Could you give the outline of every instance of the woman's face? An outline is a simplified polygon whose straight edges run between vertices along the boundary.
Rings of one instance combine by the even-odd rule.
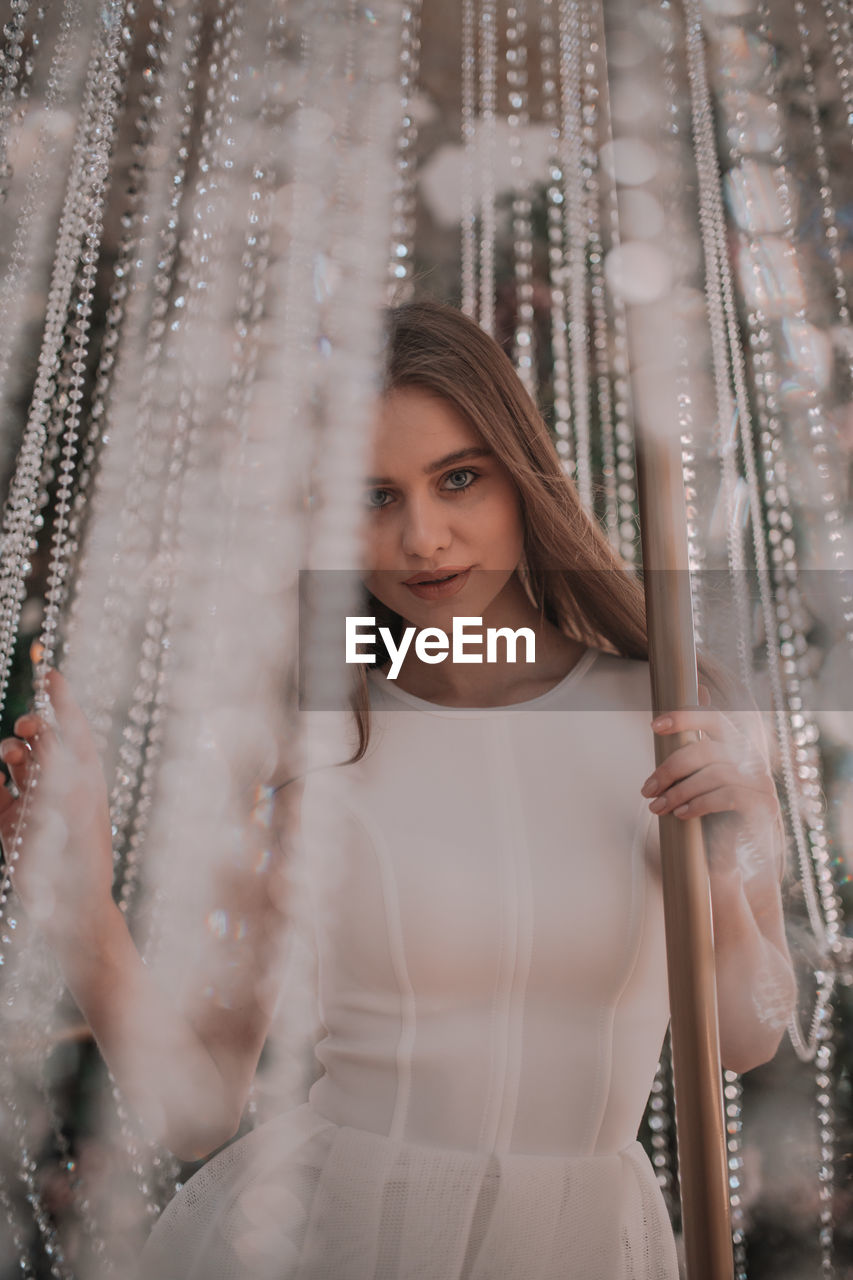
[[[382,402],[374,434],[370,474],[365,487],[366,518],[363,570],[365,584],[380,601],[417,627],[436,626],[448,631],[454,615],[482,617],[512,576],[523,555],[524,533],[520,500],[510,474],[464,417],[449,403],[419,388],[402,388],[389,393]],[[416,587],[418,578],[456,575],[446,586]]]

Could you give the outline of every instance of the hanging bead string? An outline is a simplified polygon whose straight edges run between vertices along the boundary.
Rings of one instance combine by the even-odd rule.
[[[730,577],[735,607],[735,630],[741,678],[748,687],[752,680],[749,646],[751,611],[746,589],[744,531],[738,516],[739,475],[735,426],[740,421],[745,436],[751,432],[748,398],[742,369],[737,368],[740,357],[739,335],[728,264],[725,220],[720,192],[720,178],[713,119],[705,63],[704,39],[698,0],[686,0],[685,17],[693,135],[699,184],[699,215],[705,266],[705,284],[718,415],[718,448],[726,505],[726,541]]]
[[[735,1280],[747,1280],[746,1221],[742,1196],[743,1142],[743,1093],[741,1077],[735,1071],[723,1070],[723,1086],[729,1194],[730,1203]]]
[[[813,61],[809,41],[808,15],[803,0],[794,0],[794,10],[816,163],[817,187],[821,202],[824,239],[833,274],[835,308],[839,323],[850,336],[851,331],[851,314],[842,254],[842,239],[839,227],[833,183],[823,129]],[[818,462],[817,470],[825,489],[824,521],[834,569],[846,569],[844,526],[845,515],[841,493],[834,485],[832,473],[826,465]],[[827,431],[817,393],[813,388],[810,392],[811,404],[808,411],[810,436],[814,442],[815,453],[825,459]],[[846,615],[853,621],[853,596],[841,573],[841,603]],[[848,342],[847,391],[853,386],[853,343]],[[847,640],[853,645],[853,626]]]
[[[515,0],[506,9],[506,79],[508,106],[509,155],[513,181],[512,219],[513,265],[515,288],[515,317],[513,357],[519,377],[534,402],[538,395],[534,323],[532,196],[525,156],[525,134],[530,122],[528,98],[527,0]]]
[[[787,699],[797,749],[793,753],[788,718],[778,710],[784,705],[781,676],[771,638],[777,631],[764,608],[770,676],[775,706],[787,805],[797,846],[802,884],[811,927],[822,950],[839,956],[841,911],[833,880],[824,821],[820,806],[819,761],[816,750],[817,728],[812,716],[804,709],[791,628],[801,614],[799,595],[795,585],[794,541],[783,536],[784,527],[792,528],[790,513],[778,507],[780,501],[787,504],[787,492],[778,455],[780,440],[778,382],[768,329],[763,315],[756,309],[748,318],[753,359],[759,371],[754,384],[764,458],[777,458],[772,466],[764,469],[774,579],[776,583],[777,615]],[[809,812],[811,856],[803,833],[803,819],[794,772],[793,756],[807,779],[802,787]],[[804,1039],[795,1016],[789,1029],[796,1052],[812,1057],[814,1052],[813,1038]],[[812,1028],[821,1022],[821,1009],[831,993],[831,986],[818,985]],[[756,547],[762,591],[768,562],[762,545]],[[769,16],[764,1],[759,6],[760,32],[767,40]],[[775,102],[775,80],[772,67],[768,66],[769,93]],[[783,203],[788,200],[784,183],[778,189]],[[786,220],[790,240],[793,220],[789,210]],[[744,450],[749,464],[751,450]],[[814,856],[817,873],[811,867]]]
[[[291,143],[290,182],[294,191],[316,191],[317,200],[297,199],[287,222],[280,299],[262,319],[261,336],[266,348],[276,356],[261,371],[265,419],[270,415],[269,405],[276,405],[271,431],[276,441],[286,432],[289,472],[303,500],[300,504],[295,493],[282,500],[282,517],[291,509],[297,529],[289,534],[287,545],[293,547],[295,564],[307,565],[310,551],[307,529],[316,498],[314,480],[316,462],[304,424],[310,417],[323,371],[318,365],[318,351],[326,358],[330,349],[326,335],[319,338],[319,297],[312,285],[313,266],[321,247],[326,250],[330,241],[328,189],[334,177],[334,149],[313,147],[306,111],[300,110]],[[295,1104],[303,1095],[304,1064],[314,1038],[314,983],[309,972],[286,971],[288,980],[295,981],[291,998],[274,1021],[268,1043],[277,1049],[264,1066],[265,1087],[274,1108]],[[314,84],[319,55],[317,15],[303,1],[290,14],[299,31],[299,59],[308,86]],[[287,728],[301,770],[309,759],[303,750],[304,724],[297,716]],[[304,925],[304,915],[296,907],[288,929],[291,937],[298,926]],[[254,1121],[260,1118],[258,1090],[253,1088],[250,1104]],[[274,213],[271,242],[281,244],[283,231]],[[293,635],[297,623],[292,614],[284,622],[283,634]],[[288,872],[289,884],[294,887],[292,857]],[[256,813],[263,823],[263,797]],[[288,407],[282,423],[279,404]],[[303,105],[312,106],[310,97]]]
[[[90,50],[82,34],[80,0],[65,0],[43,97],[42,119],[36,139],[14,232],[4,236],[11,245],[0,289],[0,410],[5,416],[11,413],[8,377],[10,369],[15,369],[15,359],[25,330],[26,310],[18,300],[26,294],[37,263],[49,259],[55,248],[55,228],[51,222],[49,204],[58,172],[66,167],[60,156],[63,144],[51,122],[60,117],[69,96],[84,73]]]
[[[609,304],[613,380],[611,405],[614,424],[617,513],[617,528],[612,536],[621,558],[632,567],[639,557],[640,547],[639,523],[636,516],[637,504],[633,417],[631,401],[629,351],[625,300],[618,291],[605,291],[605,307]],[[621,242],[616,184],[611,180],[608,193],[608,236],[610,251],[618,254]],[[613,148],[613,132],[608,77],[603,75],[600,83],[603,90],[603,142]],[[607,68],[605,10],[602,2],[598,23],[599,40],[602,44],[603,65]]]
[[[475,0],[462,0],[461,133],[463,150],[462,161],[461,272],[461,309],[467,316],[476,319],[477,307],[477,222],[474,186],[477,150],[476,86],[477,82],[476,47],[476,11]]]
[[[498,55],[497,0],[480,0],[479,122],[478,127],[480,170],[480,237],[479,272],[480,294],[479,323],[488,334],[495,336],[495,293],[496,211],[495,169],[497,155],[497,69]]]
[[[35,1280],[35,1274],[28,1247],[29,1221],[24,1222],[20,1206],[12,1198],[4,1182],[2,1173],[0,1173],[0,1202],[6,1221],[10,1241],[16,1257],[19,1280]]]
[[[400,131],[398,136],[396,162],[397,169],[394,197],[391,250],[389,269],[390,280],[389,291],[390,300],[406,301],[411,297],[413,288],[412,279],[417,187],[416,150],[418,131],[411,100],[417,89],[420,64],[420,36],[422,0],[409,0],[402,10],[402,38],[400,56]]]
[[[566,279],[566,252],[564,232],[565,175],[561,166],[561,148],[559,61],[555,17],[556,0],[539,0],[540,55],[542,105],[543,118],[549,129],[547,209],[548,262],[551,322],[551,363],[553,384],[553,419],[556,448],[566,475],[572,475],[574,468],[572,444],[566,299],[564,284]]]
[[[569,345],[576,473],[574,477],[580,499],[587,511],[592,511],[591,439],[591,390],[589,374],[590,331],[588,321],[587,271],[588,233],[582,174],[583,160],[581,74],[588,51],[589,28],[582,22],[578,0],[560,0],[560,65],[563,141],[561,167],[565,176],[565,239],[567,250],[568,341]]]
[[[85,238],[85,257],[96,256],[100,236],[104,183],[115,115],[117,79],[115,74],[121,8],[114,5],[103,10],[103,22],[97,29],[58,239],[54,277],[48,300],[48,314],[30,416],[4,516],[3,549],[6,557],[0,585],[2,596],[2,634],[0,638],[0,707],[4,702],[21,604],[25,595],[24,580],[30,568],[28,554],[38,518],[36,499],[54,387],[53,381],[69,308],[76,265]],[[11,843],[11,854],[0,879],[0,899],[4,898],[22,844],[31,788],[37,785],[38,767],[33,764]],[[94,269],[92,263],[86,261],[80,299],[83,339],[77,350],[85,353]],[[70,436],[75,436],[81,394],[79,382],[73,390],[68,418]],[[66,511],[61,496],[57,511],[59,549],[64,543]],[[52,632],[52,614],[47,611],[42,633],[46,639]],[[36,681],[37,703],[44,701],[43,673]],[[69,439],[65,445],[74,455],[74,440]]]
[[[122,230],[105,319],[105,327],[91,401],[89,430],[82,454],[80,471],[70,519],[70,532],[78,540],[83,526],[93,508],[99,507],[104,473],[95,469],[102,460],[101,441],[117,370],[121,368],[119,341],[123,334],[127,346],[134,310],[125,305],[137,255],[145,256],[145,238],[139,234],[142,223],[151,221],[151,213],[140,217],[140,200],[145,181],[146,164],[157,137],[146,108],[151,98],[143,93],[135,123],[136,136],[130,147],[134,159],[130,169],[127,205],[121,219]],[[163,56],[183,43],[174,25],[174,12],[170,6],[160,4],[149,22],[148,61],[142,73],[144,83],[156,88],[160,102],[172,100],[162,74]],[[73,639],[80,606],[81,592],[91,573],[86,551],[78,558],[73,595],[65,618],[63,660],[72,667],[75,659]],[[111,719],[114,698],[103,694],[105,682],[102,677],[97,686],[102,693],[101,706],[88,708],[96,734],[102,741]],[[128,486],[132,506],[141,486],[139,475],[132,472]],[[107,613],[110,609],[114,596],[110,590],[98,592]],[[183,192],[181,167],[173,177],[173,191]],[[163,329],[163,319],[155,315],[150,327]],[[120,821],[116,821],[116,838],[120,837]],[[165,16],[163,22],[157,15],[162,8]],[[185,142],[185,132],[179,136],[179,143]]]
[[[797,793],[790,742],[786,742],[782,760],[786,773],[786,793],[797,845],[803,889],[811,928],[823,952],[838,954],[842,917],[840,900],[834,886],[819,781],[818,727],[813,715],[804,707],[797,655],[803,650],[805,618],[796,579],[795,545],[792,538],[793,521],[781,452],[782,440],[778,370],[767,321],[758,308],[747,316],[755,374],[755,393],[760,415],[762,454],[765,464],[765,496],[776,597],[778,626],[798,772],[806,779],[801,788],[805,797],[809,830],[809,846],[803,836],[803,816],[800,804],[793,801]],[[795,1049],[809,1061],[814,1053],[813,1031],[820,1021],[824,990],[829,1000],[832,985],[819,982],[811,1033],[805,1042],[795,1017],[790,1028]],[[787,182],[781,175],[777,190],[785,214],[786,238],[794,249],[794,222]],[[758,0],[758,32],[770,44],[769,12],[765,0]],[[772,60],[767,67],[767,92],[778,109],[778,89]]]
[[[31,1109],[17,1102],[18,1084],[14,1079],[8,1059],[0,1061],[0,1094],[6,1101],[7,1129],[12,1128],[7,1140],[15,1147],[18,1158],[17,1176],[24,1189],[49,1273],[56,1280],[75,1280],[72,1269],[66,1257],[48,1209],[40,1183],[37,1150],[31,1146],[30,1125]],[[26,1247],[17,1260],[18,1273],[33,1272],[38,1264],[35,1259],[30,1262],[30,1247]]]
[[[66,416],[61,477],[57,496],[44,632],[48,642],[42,650],[49,652],[55,618],[59,605],[68,556],[67,535],[68,499],[74,463],[91,307],[101,231],[102,206],[121,81],[119,71],[122,16],[120,5],[104,11],[105,48],[96,50],[89,79],[90,92],[84,102],[77,154],[85,149],[86,167],[72,174],[69,202],[84,222],[82,277],[77,286],[77,333],[67,399],[71,403]],[[70,1149],[54,1105],[44,1071],[36,1072],[43,1088],[42,1104],[51,1121],[62,1164],[70,1165]],[[41,1012],[31,1011],[31,1022],[50,1020],[62,986],[55,979],[32,989],[40,991]],[[61,1267],[61,1255],[49,1217],[37,1211],[36,1218],[48,1256],[59,1259],[56,1265]],[[71,1188],[85,1228],[94,1241],[99,1235],[75,1179]],[[17,1127],[21,1167],[25,1170],[29,1161],[25,1123]],[[28,807],[26,803],[16,827],[14,851],[17,859]],[[85,204],[81,198],[79,182],[89,185]],[[38,781],[34,775],[25,798]],[[36,679],[37,696],[45,692]]]
[[[66,411],[59,484],[56,496],[51,550],[41,638],[42,658],[36,673],[35,692],[37,708],[45,703],[47,696],[44,681],[46,667],[52,663],[64,587],[74,546],[69,534],[70,501],[80,429],[80,419],[90,334],[92,303],[103,228],[103,210],[109,175],[109,159],[123,79],[120,73],[119,60],[124,4],[115,3],[104,10],[104,21],[109,24],[109,33],[98,72],[91,133],[87,139],[86,204],[79,212],[86,220],[82,238],[82,271],[76,290],[76,315],[71,380],[67,396],[70,403]]]
[[[818,1179],[819,1183],[819,1230],[818,1237],[821,1254],[821,1274],[825,1277],[832,1277],[836,1274],[834,1264],[834,1218],[835,1162],[837,1147],[836,1124],[833,1112],[834,1101],[831,1091],[833,1087],[832,1069],[835,1055],[833,1041],[832,1006],[828,1002],[823,1009],[819,1027],[815,1031],[816,1045],[814,1059],[819,1149]],[[816,977],[819,983],[825,976],[819,972]]]
[[[733,408],[729,390],[726,335],[723,331],[726,312],[730,326],[735,327],[731,292],[726,289],[727,252],[725,223],[719,192],[719,177],[700,17],[697,7],[688,0],[686,11],[688,58],[695,146],[699,173],[699,200],[708,284],[707,289],[718,402],[725,425]],[[740,1184],[742,1160],[742,1088],[735,1074],[726,1072],[724,1076],[729,1188],[734,1262],[739,1280],[747,1275],[746,1236]],[[734,576],[738,647],[742,675],[749,684],[751,673],[746,646],[749,637],[748,604],[744,596],[745,578],[739,525],[735,521],[737,483],[733,442],[722,441],[721,460],[728,508],[727,537],[730,571]],[[744,446],[745,463],[751,484],[751,495],[757,499],[757,482],[751,450],[751,426],[744,413],[743,372],[736,365],[740,351],[738,334],[729,332]],[[760,568],[764,551],[760,509],[756,514],[754,501],[752,507],[754,540]],[[762,579],[762,598],[767,619],[770,607],[765,564]],[[768,627],[768,654],[775,663],[776,653]],[[784,720],[782,700],[777,703],[779,718]]]
[[[182,469],[183,439],[174,439],[171,406],[178,397],[176,363],[164,360],[164,341],[180,332],[185,312],[185,294],[175,274],[179,222],[186,189],[186,173],[199,50],[201,11],[198,5],[164,8],[165,38],[161,43],[166,56],[146,67],[150,116],[146,114],[144,132],[136,147],[137,172],[130,175],[135,198],[125,217],[130,263],[117,262],[110,320],[117,354],[108,403],[93,405],[93,430],[106,427],[106,442],[100,451],[85,546],[67,632],[68,675],[79,690],[103,754],[113,722],[113,709],[118,691],[131,677],[127,659],[138,653],[132,700],[117,749],[110,800],[119,877],[129,875],[126,826],[137,784],[132,754],[139,749],[154,688],[158,685],[159,636],[169,583],[170,545],[162,533],[174,500],[171,471]],[[136,581],[147,565],[151,592],[136,592]],[[169,153],[168,165],[157,158]]]
[[[193,372],[187,365],[188,350],[179,363],[184,375],[174,429],[156,558],[160,568],[155,581],[155,601],[147,616],[135,691],[136,706],[125,730],[119,766],[131,772],[136,802],[129,840],[130,857],[118,902],[127,914],[132,908],[159,773],[168,701],[173,688],[171,638],[178,629],[178,580],[168,566],[187,556],[188,516],[187,479],[204,468],[201,457],[203,410]],[[237,177],[228,171],[228,148],[233,145],[235,114],[245,80],[248,53],[243,47],[243,6],[219,0],[210,52],[210,88],[200,130],[202,142],[193,206],[191,239],[179,274],[186,293],[184,343],[191,341],[205,309],[213,306],[194,285],[203,280],[215,255],[222,252],[224,229],[216,216]],[[159,1215],[163,1198],[172,1194],[179,1169],[168,1153],[139,1133],[114,1079],[110,1078],[123,1141],[150,1219]],[[148,933],[141,952],[149,965],[155,957],[158,920],[156,906],[147,919]],[[188,34],[197,57],[197,35],[192,27]],[[204,624],[210,615],[208,610],[199,610],[198,623]],[[246,319],[241,311],[234,320],[238,331]],[[259,192],[248,191],[249,210]],[[233,423],[233,416],[226,411],[224,423]],[[179,355],[182,333],[176,335]],[[140,736],[131,736],[135,726]]]
[[[0,576],[0,708],[4,704],[21,603],[24,597],[24,580],[29,570],[28,553],[38,517],[36,501],[54,389],[53,378],[62,344],[78,250],[73,252],[73,237],[81,231],[78,214],[79,184],[82,180],[82,155],[85,139],[82,131],[89,125],[94,93],[92,74],[95,65],[90,61],[85,102],[75,146],[57,242],[47,308],[46,323],[31,406],[2,520],[2,572]],[[15,308],[16,298],[8,291],[9,284],[20,286],[26,277],[25,244],[16,236],[0,313],[0,320],[5,320],[7,312]],[[64,13],[63,34],[76,37],[80,14],[77,10]],[[57,59],[52,72],[68,74],[71,68],[65,58]],[[22,216],[18,231],[29,226],[29,219]],[[3,353],[7,367],[12,346]],[[0,372],[6,372],[0,359]],[[61,42],[63,55],[67,45]]]
[[[706,564],[706,537],[699,527],[696,503],[697,491],[697,454],[699,450],[694,415],[696,360],[685,324],[674,318],[672,340],[675,363],[675,390],[677,398],[677,420],[681,446],[681,458],[684,489],[687,553],[695,644],[698,648],[705,643],[705,618],[702,571]],[[662,77],[665,93],[663,112],[663,151],[667,158],[667,176],[677,173],[687,162],[683,142],[691,127],[683,106],[683,77],[679,53],[683,40],[683,31],[677,31],[671,10],[661,10],[667,22],[668,35],[662,43],[661,55]],[[683,199],[664,198],[670,226],[679,226],[671,250],[677,289],[689,289],[695,277],[689,236],[685,231],[685,209]],[[728,483],[737,493],[737,481],[729,474]],[[692,209],[686,217],[696,219]]]
[[[839,90],[844,112],[844,120],[853,132],[853,42],[849,14],[844,18],[840,17],[834,0],[822,0],[823,9],[839,86]]]
[[[822,900],[824,920],[820,918],[811,863],[803,836],[799,806],[794,799],[795,793],[790,740],[779,671],[775,662],[774,629],[768,622],[767,566],[763,543],[758,535],[761,512],[753,510],[753,521],[768,653],[779,730],[783,745],[782,758],[789,812],[792,818],[799,852],[802,881],[813,929],[824,946],[835,952],[838,948],[837,932],[840,914],[829,865],[821,868],[817,877]],[[822,1163],[820,1173],[821,1221],[820,1236],[822,1274],[832,1275],[833,1128],[831,1113],[827,1105],[820,1113]],[[816,1055],[819,1040],[825,1036],[831,1051],[831,996],[834,976],[821,973],[817,977],[818,990],[808,1044],[804,1042],[795,1012],[789,1027],[792,1042],[800,1057]],[[781,653],[785,656],[786,690],[793,725],[804,721],[793,647],[790,643],[791,627],[778,608],[779,596],[777,591],[777,615],[780,619]],[[770,434],[766,429],[768,404],[764,394],[769,390],[774,402],[770,407],[776,409],[775,378],[768,379],[766,364],[763,374],[756,379],[758,408],[763,443],[769,442]],[[753,346],[762,348],[769,355],[768,335],[761,315],[752,315],[749,321]],[[753,506],[757,506],[757,485],[751,439],[744,434],[744,452]],[[822,837],[814,846],[818,865],[828,862]],[[818,797],[813,796],[812,810],[817,817]],[[805,787],[818,789],[816,782]],[[798,748],[797,757],[803,756],[802,748]],[[774,454],[765,450],[764,457]]]
[[[759,488],[751,429],[744,408],[746,401],[745,374],[734,312],[731,277],[726,254],[720,251],[725,243],[725,224],[719,193],[719,183],[711,180],[717,162],[710,140],[711,118],[700,21],[695,0],[688,0],[688,48],[692,90],[699,109],[694,111],[694,118],[700,126],[697,151],[700,161],[700,182],[704,193],[700,197],[703,213],[717,225],[711,228],[716,245],[710,244],[708,258],[716,261],[722,295],[722,306],[732,328],[730,349],[738,399],[738,414],[750,503],[754,548],[769,668],[789,811],[793,817],[803,876],[803,885],[813,925],[823,931],[812,881],[809,857],[799,819],[791,755],[791,742],[777,648],[773,641],[775,630],[759,494]],[[748,631],[738,628],[738,646],[743,679],[751,684],[751,671],[745,647]],[[739,539],[730,537],[730,565],[734,570],[736,592],[745,574],[736,572],[739,566],[732,556],[740,558]],[[713,309],[717,316],[715,330],[719,324],[720,301],[715,300]],[[738,603],[739,615],[747,610],[746,602]],[[799,707],[789,700],[789,711],[799,711]],[[721,345],[718,331],[714,347]]]
[[[821,111],[809,38],[809,17],[803,0],[792,0],[796,23],[810,125],[812,134],[821,202],[824,239],[833,274],[837,315],[841,324],[849,329],[851,322],[850,309],[842,253],[842,240],[838,223],[835,195],[821,119]]]
[[[606,80],[603,43],[603,25],[600,9],[603,0],[581,0],[581,29],[589,35],[583,59],[581,97],[581,152],[586,230],[588,241],[588,268],[592,318],[591,340],[595,375],[597,422],[601,447],[604,507],[603,524],[612,544],[617,544],[619,523],[614,423],[611,390],[610,343],[610,325],[607,313],[602,230],[602,207],[599,174],[599,153],[603,142],[599,104],[602,83]]]
[[[5,49],[0,50],[0,205],[7,196],[12,174],[8,161],[8,141],[10,121],[15,100],[15,89],[20,87],[23,47],[30,0],[10,0],[11,15],[2,30],[7,42]]]
[[[236,321],[225,416],[240,444],[236,470],[242,480],[246,468],[249,445],[251,403],[260,362],[262,323],[265,302],[268,294],[274,195],[275,149],[271,147],[253,165],[249,196],[247,225],[238,281],[239,293],[235,307]],[[267,138],[276,137],[269,124],[274,104],[270,86],[274,81],[274,48],[278,21],[275,15],[270,19],[264,53],[263,92],[260,119]],[[238,574],[243,566],[239,556],[240,497],[244,490],[241,483],[233,489],[220,564],[227,564],[230,556]],[[271,827],[273,789],[262,783],[257,791],[258,799],[251,812],[250,820],[268,840]],[[245,1112],[254,1128],[258,1121],[258,1091],[256,1078],[250,1088]],[[173,1191],[178,1171],[175,1167],[169,1191]],[[406,77],[405,64],[400,80]],[[260,856],[269,857],[268,849]]]
[[[151,788],[156,774],[159,746],[156,704],[163,703],[168,685],[163,667],[170,653],[164,642],[169,634],[168,612],[171,583],[168,565],[173,554],[186,450],[186,420],[181,418],[181,427],[174,431],[165,466],[166,483],[159,512],[160,526],[154,559],[154,572],[133,686],[132,700],[122,733],[110,796],[110,807],[114,830],[114,857],[120,861],[119,909],[130,914],[137,884],[140,851],[143,844]],[[181,61],[167,71],[177,93],[180,128],[176,170],[171,175],[170,216],[160,229],[156,284],[166,285],[176,260],[178,218],[186,185],[186,162],[192,117],[191,93],[197,71],[201,7],[189,12]],[[150,435],[169,309],[165,290],[156,297],[145,360],[138,413],[146,438]],[[139,501],[144,501],[149,491],[140,474]],[[139,471],[151,463],[151,455],[143,448]],[[211,57],[220,57],[219,40],[214,39]],[[106,720],[112,705],[98,708]],[[162,116],[160,126],[168,124]]]
[[[671,1058],[669,1040],[669,1031],[667,1031],[649,1097],[647,1118],[648,1140],[651,1147],[651,1162],[655,1172],[657,1182],[664,1197],[669,1215],[673,1218],[677,1200],[677,1193],[672,1162],[672,1143],[673,1113],[671,1095]]]

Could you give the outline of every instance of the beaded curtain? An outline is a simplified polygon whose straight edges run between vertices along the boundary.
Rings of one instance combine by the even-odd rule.
[[[27,654],[34,636],[74,683],[97,737],[111,794],[116,898],[150,967],[169,984],[192,955],[209,967],[211,997],[224,1002],[246,953],[245,921],[217,888],[230,861],[271,857],[272,785],[301,763],[305,749],[283,690],[295,681],[299,568],[354,568],[361,474],[385,300],[432,293],[457,303],[502,341],[545,414],[567,473],[631,570],[640,569],[633,426],[659,415],[661,385],[677,388],[697,638],[731,657],[766,716],[794,868],[785,894],[803,1000],[775,1064],[724,1084],[737,1275],[769,1275],[843,1272],[850,1214],[850,950],[845,921],[853,837],[850,636],[849,520],[851,339],[849,293],[853,41],[847,0],[658,0],[641,6],[612,0],[430,0],[292,0],[250,5],[244,0],[65,0],[53,6],[10,0],[0,62],[0,373],[5,477],[0,683],[7,734],[31,693]],[[96,1277],[128,1273],[146,1231],[188,1170],[152,1141],[103,1067],[36,927],[15,903],[13,845],[2,876],[0,1275]],[[299,1081],[298,1043],[311,1014],[294,1000],[246,1114],[248,1128]],[[642,1134],[677,1219],[677,1172],[668,1059],[662,1057]],[[329,624],[320,600],[311,621],[315,661]],[[292,991],[309,989],[294,942]],[[209,910],[198,920],[192,904],[209,888]],[[43,668],[31,688],[44,705]]]

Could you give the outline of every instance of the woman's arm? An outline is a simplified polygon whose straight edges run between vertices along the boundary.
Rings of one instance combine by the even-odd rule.
[[[236,1132],[273,1012],[287,894],[283,858],[233,868],[218,889],[245,923],[238,953],[225,953],[214,944],[203,952],[200,963],[184,974],[182,993],[164,991],[142,959],[112,895],[113,862],[106,786],[88,724],[59,673],[49,672],[48,685],[59,732],[34,715],[22,716],[14,727],[20,738],[4,740],[1,752],[17,787],[24,791],[33,759],[39,763],[38,785],[31,795],[23,846],[11,881],[28,914],[38,923],[57,958],[69,988],[125,1098],[154,1138],[183,1159],[198,1160],[230,1138]],[[4,785],[0,789],[0,833],[5,851],[12,847],[21,801]],[[297,785],[285,788],[276,818],[284,824],[285,808],[299,803]]]
[[[722,712],[710,709],[707,688],[700,686],[701,708],[666,712],[669,724],[662,724],[664,713],[654,722],[655,732],[673,733],[700,729],[705,736],[674,751],[647,779],[642,794],[656,797],[649,806],[657,813],[671,813],[681,819],[703,815],[712,902],[721,1054],[724,1067],[741,1073],[771,1059],[777,1050],[796,1000],[796,983],[785,934],[781,887],[784,865],[785,840],[780,807],[761,734],[744,733]]]

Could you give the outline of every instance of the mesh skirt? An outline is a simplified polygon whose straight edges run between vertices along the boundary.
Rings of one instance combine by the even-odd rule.
[[[674,1237],[654,1171],[639,1141],[614,1154],[570,1157],[480,1153],[406,1143],[328,1121],[306,1103],[262,1125],[215,1156],[186,1183],[160,1217],[142,1253],[138,1280],[571,1280],[679,1280]]]

